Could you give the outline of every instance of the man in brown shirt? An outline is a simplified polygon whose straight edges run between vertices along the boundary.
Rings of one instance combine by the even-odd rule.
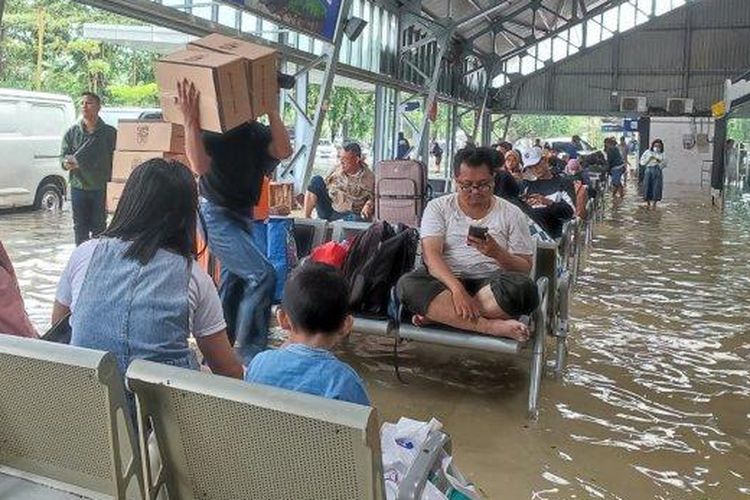
[[[306,218],[310,218],[314,208],[320,219],[328,220],[367,221],[371,220],[374,213],[375,176],[363,161],[360,145],[356,143],[346,144],[340,154],[340,163],[333,172],[324,179],[320,175],[312,178],[305,194],[304,209]]]

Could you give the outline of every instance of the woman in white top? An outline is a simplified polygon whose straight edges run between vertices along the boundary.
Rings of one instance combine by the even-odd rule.
[[[662,139],[657,139],[652,142],[651,148],[643,153],[639,162],[645,169],[643,185],[643,193],[644,199],[647,203],[647,207],[655,209],[657,202],[662,199],[663,189],[663,170],[667,165],[667,160],[664,151],[664,145]]]
[[[71,345],[112,352],[123,375],[132,359],[141,359],[191,369],[198,369],[198,364],[187,339],[192,333],[206,362],[214,373],[241,379],[244,370],[229,344],[220,300],[211,279],[194,261],[194,248],[198,195],[195,181],[189,169],[181,164],[153,158],[135,169],[127,182],[111,224],[99,238],[79,246],[73,253],[59,283],[53,313],[53,325],[70,311]]]

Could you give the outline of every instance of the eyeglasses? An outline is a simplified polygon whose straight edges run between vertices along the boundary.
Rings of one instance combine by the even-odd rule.
[[[463,192],[470,192],[474,190],[481,193],[485,193],[490,191],[493,187],[493,183],[486,182],[478,184],[464,183],[458,183],[458,188]]]

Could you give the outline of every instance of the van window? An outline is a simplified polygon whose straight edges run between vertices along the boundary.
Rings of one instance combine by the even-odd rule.
[[[31,122],[34,128],[31,131],[32,135],[62,135],[66,127],[64,109],[59,106],[33,104],[31,112]]]
[[[15,133],[19,131],[19,119],[17,109],[17,103],[10,101],[0,101],[0,133]]]

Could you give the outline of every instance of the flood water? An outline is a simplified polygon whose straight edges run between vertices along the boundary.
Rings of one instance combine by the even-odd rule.
[[[403,415],[419,419],[439,418],[452,435],[458,467],[491,499],[618,498],[626,499],[665,498],[729,499],[750,497],[750,313],[750,209],[729,203],[724,214],[711,207],[707,194],[680,191],[667,187],[667,201],[654,213],[641,208],[632,194],[619,206],[609,207],[604,222],[597,225],[593,246],[586,258],[573,301],[568,367],[560,380],[550,375],[543,380],[540,418],[533,423],[526,419],[528,361],[519,358],[482,356],[455,350],[412,344],[401,347],[399,355],[406,386],[396,379],[393,368],[393,344],[388,340],[357,335],[339,353],[364,376],[382,420],[394,421]],[[31,317],[40,329],[47,327],[56,282],[73,247],[69,212],[58,215],[31,213],[0,214],[0,236],[13,258]]]

